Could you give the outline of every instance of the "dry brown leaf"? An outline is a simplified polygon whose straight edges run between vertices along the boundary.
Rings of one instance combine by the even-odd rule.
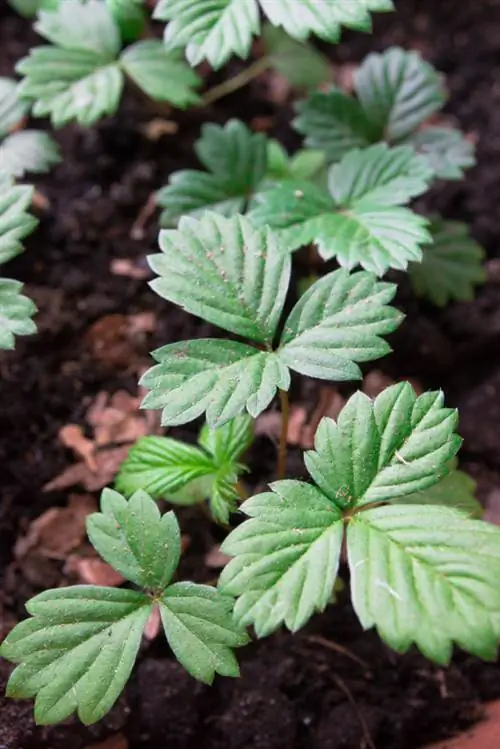
[[[64,426],[59,430],[58,437],[61,443],[66,447],[74,452],[77,456],[82,458],[90,471],[95,472],[97,467],[94,453],[95,449],[94,443],[89,439],[85,437],[81,426],[73,424],[69,424]]]
[[[307,420],[307,410],[302,406],[293,404],[290,410],[290,414],[287,432],[287,442],[291,445],[297,445],[301,444],[302,434],[303,428]]]
[[[159,607],[156,604],[152,609],[148,620],[144,629],[144,635],[146,639],[150,641],[155,639],[159,632],[160,631],[161,619]]]
[[[121,464],[125,459],[131,446],[128,445],[102,450],[96,454],[96,468],[95,472],[90,471],[87,465],[83,462],[78,463],[68,467],[52,480],[43,486],[43,492],[62,490],[80,484],[88,491],[98,491],[112,482]]]
[[[145,413],[140,413],[140,399],[131,395],[127,391],[119,390],[110,397],[108,393],[101,391],[96,397],[87,411],[86,418],[94,429],[94,441],[100,447],[113,444],[133,443],[150,432]]]
[[[129,749],[129,744],[127,739],[120,733],[109,737],[102,742],[101,742],[86,746],[85,749]]]
[[[147,268],[138,266],[131,260],[127,258],[116,258],[112,260],[110,265],[111,271],[114,275],[128,277],[137,280],[145,280],[151,276],[151,271]]]
[[[220,551],[220,545],[214,545],[206,554],[204,560],[207,567],[211,569],[220,569],[224,567],[230,561],[231,557]]]
[[[71,562],[66,566],[65,571],[75,574],[79,579],[81,583],[102,586],[119,586],[125,582],[125,578],[111,566],[98,557],[84,557],[75,555],[71,558]]]

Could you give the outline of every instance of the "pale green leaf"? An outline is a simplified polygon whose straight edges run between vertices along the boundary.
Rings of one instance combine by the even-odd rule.
[[[61,162],[61,156],[57,144],[47,133],[40,131],[24,130],[8,136],[0,145],[0,169],[18,178],[22,177],[26,172],[39,173],[49,171],[51,167]]]
[[[177,51],[168,52],[160,41],[152,40],[145,40],[128,47],[121,56],[120,61],[124,70],[141,89],[153,99],[159,101],[167,101],[177,107],[186,108],[197,103],[199,98],[194,89],[200,85],[201,79],[182,59]]]
[[[36,696],[35,719],[38,724],[60,723],[75,711],[83,723],[90,724],[99,720],[108,712],[119,696],[130,674],[138,652],[143,631],[151,610],[150,601],[146,596],[135,591],[94,586],[76,586],[71,588],[44,591],[29,602],[27,608],[32,617],[18,624],[1,646],[0,655],[19,664],[10,678],[7,693],[9,697],[28,698]]]
[[[484,267],[485,251],[470,235],[467,225],[457,222],[437,219],[432,222],[430,228],[432,243],[425,246],[421,263],[411,263],[409,269],[411,284],[417,296],[427,297],[438,306],[443,307],[450,301],[473,301],[475,286],[485,282],[486,278]]]
[[[380,336],[389,334],[397,327],[402,318],[401,313],[387,305],[395,295],[396,287],[391,284],[377,282],[374,276],[365,272],[350,274],[341,269],[323,277],[308,289],[293,309],[285,323],[279,350],[281,359],[294,370],[309,376],[338,381],[361,378],[361,372],[356,362],[363,362],[381,357],[390,351],[390,347]]]
[[[106,488],[101,494],[101,512],[91,514],[87,519],[87,533],[92,544],[101,557],[127,579],[146,589],[162,592],[168,584],[178,564],[180,556],[180,530],[175,515],[171,512],[161,516],[156,503],[145,491],[137,490],[128,501],[120,493]]]
[[[20,14],[28,18],[35,16],[41,9],[47,10],[56,9],[58,6],[61,0],[8,0],[9,4]]]
[[[23,118],[27,113],[29,109],[29,105],[25,102],[19,99],[17,91],[17,81],[4,77],[0,77],[0,139],[8,134]],[[0,169],[3,168],[0,161]]]
[[[31,317],[37,312],[36,307],[32,301],[21,293],[24,284],[17,281],[3,278],[0,278],[0,350],[5,349],[13,349],[15,345],[15,335],[28,335],[36,332],[36,326]]]
[[[318,86],[332,77],[332,70],[328,59],[309,44],[292,38],[281,29],[265,23],[262,32],[262,36],[266,49],[267,55],[270,59],[270,65],[282,75],[294,87],[305,90],[314,89]]]
[[[200,681],[211,684],[216,674],[231,677],[239,677],[239,666],[231,649],[247,644],[249,638],[242,628],[234,622],[232,614],[234,601],[213,588],[188,582],[174,584],[169,587],[160,600],[160,612],[163,625],[168,642],[177,659],[191,675]]]
[[[114,20],[120,31],[123,41],[135,41],[141,34],[144,29],[146,19],[145,4],[144,0],[106,0],[106,4]]]
[[[214,519],[219,523],[224,525],[228,525],[231,513],[236,511],[240,497],[236,488],[237,473],[227,473],[223,472],[215,480],[212,487],[209,502],[210,510]]]
[[[382,639],[397,652],[405,652],[414,642],[425,656],[441,664],[447,664],[451,658],[453,643],[479,657],[494,660],[497,654],[498,634],[493,621],[500,609],[500,528],[470,518],[458,511],[428,504],[407,506],[385,506],[357,514],[349,522],[347,533],[347,546],[353,606],[364,628],[376,627]]]
[[[199,442],[202,447],[213,456],[217,466],[221,467],[229,463],[233,463],[239,459],[247,450],[253,442],[254,438],[253,421],[249,415],[245,414],[235,418],[217,429],[210,429],[206,424],[200,432]]]
[[[0,263],[4,263],[19,254],[23,249],[21,240],[31,233],[38,221],[27,212],[32,200],[33,190],[32,186],[14,185],[11,176],[4,172],[0,171]]]
[[[233,54],[243,58],[248,57],[253,36],[259,32],[260,27],[258,6],[256,0],[199,0],[195,3],[190,0],[160,0],[155,8],[154,17],[161,20],[170,21],[165,30],[165,43],[168,49],[186,47],[186,55],[191,65],[196,66],[205,59],[215,68],[220,68]]]
[[[354,74],[355,89],[365,115],[379,129],[379,138],[394,143],[407,137],[423,122],[443,106],[446,99],[440,76],[432,66],[423,60],[417,52],[410,52],[394,46],[381,54],[375,53],[370,54]]]
[[[151,267],[160,277],[150,285],[160,296],[225,329],[266,345],[272,343],[283,307],[290,277],[290,256],[274,234],[266,229],[258,229],[244,217],[224,218],[214,213],[207,213],[199,220],[182,218],[178,230],[165,230],[160,233],[160,247],[163,253],[149,257]]]
[[[107,5],[100,0],[63,0],[55,9],[46,11],[42,10],[34,27],[39,34],[53,44],[62,49],[71,50],[85,50],[103,58],[109,62],[115,59],[121,47],[121,41],[118,29],[112,18]]]
[[[209,209],[226,216],[242,213],[266,173],[267,159],[267,137],[262,133],[253,133],[242,121],[231,119],[223,126],[209,123],[203,126],[201,138],[195,144],[196,154],[207,171],[185,170],[172,174],[169,183],[157,193],[157,203],[164,209],[161,216],[161,222],[163,226],[175,225],[181,216],[190,214],[197,218]]]
[[[116,489],[128,496],[137,490],[142,489],[155,499],[161,498],[170,500],[172,495],[184,488],[193,481],[202,477],[211,476],[216,473],[217,467],[212,459],[203,451],[193,446],[168,437],[148,436],[139,439],[130,450],[118,473],[116,480]]]
[[[275,139],[268,141],[267,156],[267,165],[266,180],[272,182],[279,182],[287,180],[305,180],[309,179],[313,180],[323,169],[325,165],[325,155],[322,151],[315,149],[302,149],[296,152],[293,156],[289,156],[287,152],[282,145]]]
[[[265,352],[240,343],[216,339],[203,339],[167,345],[152,354],[159,363],[147,371],[140,383],[152,390],[143,401],[143,408],[163,409],[162,425],[170,426],[186,423],[206,413],[207,423],[213,428],[222,425],[245,410],[255,418],[270,404],[278,388],[288,390],[290,383],[290,375],[288,369],[281,361],[277,354]]]
[[[219,584],[223,592],[238,597],[234,614],[236,621],[245,626],[253,625],[259,638],[269,634],[283,623],[292,631],[300,629],[315,611],[322,611],[330,601],[338,569],[343,533],[342,517],[338,508],[313,486],[297,481],[280,481],[271,485],[272,492],[257,495],[243,504],[240,509],[251,518],[230,533],[220,549],[235,558],[223,569]]]
[[[455,434],[457,415],[455,410],[444,407],[442,393],[432,392],[417,396],[408,382],[388,387],[373,401],[361,392],[352,396],[339,415],[337,422],[327,418],[321,421],[315,436],[315,450],[306,453],[305,460],[308,471],[324,493],[342,507],[360,507],[372,503],[385,502],[431,487],[449,472],[449,462],[459,449],[462,440]]]
[[[433,486],[421,491],[402,497],[395,501],[399,504],[424,505],[435,505],[451,507],[461,511],[473,518],[481,518],[483,514],[483,508],[475,497],[476,482],[467,474],[455,467],[457,461],[452,461],[452,467],[451,472]]]
[[[445,127],[427,127],[420,130],[407,139],[406,142],[413,146],[417,152],[426,157],[437,178],[449,180],[458,180],[464,178],[464,171],[476,164],[474,144],[470,141],[458,130]]]

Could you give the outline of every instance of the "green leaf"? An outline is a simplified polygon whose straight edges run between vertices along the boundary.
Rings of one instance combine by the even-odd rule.
[[[287,180],[305,180],[315,178],[323,169],[325,165],[325,156],[322,151],[313,149],[302,149],[296,152],[293,156],[289,156],[285,149],[278,141],[273,139],[268,141],[267,154],[267,165],[266,180],[273,182],[279,182]]]
[[[439,392],[430,392],[417,396],[408,382],[388,387],[373,401],[361,392],[352,396],[339,415],[337,422],[327,418],[321,420],[315,438],[315,450],[306,453],[305,460],[308,471],[322,491],[334,502],[343,508],[361,507],[370,503],[387,502],[431,487],[449,472],[449,462],[459,449],[462,440],[454,433],[457,423],[457,412],[443,406],[443,395]]]
[[[61,49],[74,50],[85,50],[104,57],[108,61],[115,59],[121,47],[121,41],[118,29],[112,18],[108,8],[101,0],[64,0],[54,9],[40,12],[34,27],[38,34]]]
[[[192,66],[196,66],[205,59],[216,69],[225,64],[233,54],[243,58],[248,57],[253,36],[260,31],[259,12],[256,0],[197,0],[195,6],[191,0],[160,0],[155,8],[154,17],[161,20],[170,21],[165,30],[165,43],[168,49],[185,47],[188,60]]]
[[[185,487],[196,479],[215,474],[217,467],[212,459],[203,451],[193,446],[168,437],[148,436],[139,439],[130,450],[119,471],[116,481],[116,489],[128,496],[137,490],[142,489],[155,499],[161,498],[168,499],[179,490]]]
[[[449,180],[458,180],[463,178],[465,170],[476,164],[474,144],[468,140],[461,132],[455,129],[444,127],[427,127],[410,136],[406,142],[413,146],[417,152],[426,157],[437,178]]]
[[[140,490],[135,492],[128,501],[116,491],[105,489],[101,496],[101,512],[91,514],[87,520],[87,533],[92,544],[101,557],[127,579],[144,588],[161,592],[165,589],[177,567],[180,556],[180,530],[175,515],[171,512],[161,516],[156,504],[146,492]]]
[[[396,500],[398,504],[413,505],[435,505],[451,507],[465,513],[471,518],[481,518],[483,514],[483,508],[475,497],[476,482],[467,474],[455,467],[457,461],[452,461],[452,467],[450,473],[433,486],[425,490],[408,495]]]
[[[106,0],[107,6],[116,24],[120,30],[123,41],[135,41],[141,34],[144,28],[146,19],[146,15],[144,7],[144,0]]]
[[[160,247],[163,253],[149,257],[151,267],[160,277],[150,284],[160,296],[183,307],[187,311],[230,331],[265,345],[271,344],[282,311],[290,277],[290,256],[273,233],[266,229],[256,229],[246,218],[239,216],[229,220],[210,212],[197,221],[186,217],[181,220],[178,230],[165,230],[160,233]]]
[[[306,100],[297,104],[296,109],[298,115],[293,122],[293,126],[297,131],[305,136],[305,144],[311,148],[319,149],[325,152],[329,163],[334,163],[338,161],[350,150],[364,147],[377,140],[377,130],[367,119],[359,102],[336,88],[324,92],[316,91]]]
[[[267,159],[267,137],[262,133],[253,134],[242,121],[231,119],[223,126],[212,124],[205,124],[202,129],[202,135],[195,145],[196,154],[207,171],[183,170],[171,175],[169,183],[157,193],[157,203],[164,209],[160,219],[163,226],[175,225],[180,217],[187,214],[198,217],[209,209],[226,216],[231,216],[242,212],[266,173]]]
[[[463,513],[447,508],[428,505],[400,506],[396,505],[377,508],[355,515],[348,524],[347,546],[353,606],[364,628],[376,627],[383,640],[396,651],[404,653],[414,642],[425,656],[441,664],[447,664],[451,658],[453,643],[479,657],[494,660],[497,652],[498,637],[493,621],[500,609],[500,529],[483,522],[469,519]]]
[[[281,29],[265,23],[262,32],[262,36],[271,65],[277,71],[294,87],[305,90],[314,89],[322,83],[332,77],[332,73],[329,60],[311,45],[292,38]]]
[[[124,70],[141,89],[153,99],[157,101],[167,101],[177,107],[186,108],[199,102],[199,97],[195,92],[195,88],[201,84],[201,79],[181,58],[177,51],[168,52],[160,41],[152,40],[145,40],[128,47],[121,56],[120,61]]]
[[[397,142],[409,136],[416,128],[444,105],[446,98],[440,76],[432,66],[423,60],[417,52],[409,52],[395,46],[381,54],[373,53],[368,56],[354,75],[354,84],[357,95],[366,116],[378,129],[380,139],[384,138],[391,142]]]
[[[288,390],[290,383],[289,371],[277,354],[265,352],[240,343],[216,339],[203,339],[167,345],[152,353],[159,363],[146,372],[140,383],[152,390],[143,401],[143,408],[163,409],[162,425],[171,426],[189,422],[206,412],[206,418],[210,427],[214,428],[223,424],[246,410],[255,418],[270,404],[278,388]]]
[[[23,248],[21,242],[34,228],[38,223],[36,219],[27,212],[27,208],[31,205],[33,187],[24,185],[20,186],[14,185],[12,177],[4,172],[0,171],[0,263],[4,263],[22,252]]]
[[[409,269],[411,284],[417,296],[429,298],[437,306],[443,307],[450,301],[473,301],[475,285],[485,283],[486,277],[483,265],[485,254],[481,246],[470,237],[468,226],[462,223],[437,219],[432,222],[430,227],[432,243],[424,247],[422,263],[410,263]]]
[[[17,82],[11,79],[4,77],[0,77],[0,138],[6,136],[23,118],[27,113],[29,109],[29,105],[25,102],[19,99],[17,91]],[[3,169],[2,165],[0,160],[0,169]]]
[[[0,145],[0,169],[18,178],[23,177],[26,172],[39,173],[49,171],[52,166],[60,162],[61,158],[58,146],[48,134],[42,131],[24,130],[6,137]]]
[[[45,591],[31,600],[26,607],[33,617],[18,624],[1,646],[0,655],[19,664],[10,678],[7,691],[8,697],[29,698],[36,695],[35,719],[38,724],[60,723],[76,711],[83,723],[90,724],[98,721],[108,712],[119,696],[131,672],[140,644],[142,633],[152,608],[146,595],[134,591],[93,586],[78,586],[70,588]]]
[[[160,600],[160,613],[168,642],[176,657],[191,675],[200,681],[208,684],[212,683],[216,673],[224,676],[235,677],[239,676],[239,668],[232,649],[247,644],[249,638],[240,626],[234,622],[232,617],[233,601],[211,587],[185,582],[175,584],[169,587]]]
[[[62,0],[8,0],[9,4],[20,14],[26,17],[30,18],[36,15],[41,10],[56,10]]]
[[[243,626],[253,625],[259,637],[268,635],[283,623],[292,631],[300,629],[315,611],[322,611],[330,601],[338,569],[343,533],[343,522],[339,509],[316,488],[303,482],[287,480],[273,483],[270,492],[258,495],[244,503],[240,509],[251,518],[230,533],[220,549],[235,558],[223,569],[219,584],[223,593],[239,597],[235,606],[234,619]]]
[[[223,471],[215,480],[213,484],[209,500],[209,505],[212,515],[217,522],[225,525],[229,525],[230,514],[236,511],[240,497],[236,488],[237,472],[232,472],[226,473]]]
[[[253,421],[251,417],[245,414],[235,418],[217,429],[210,429],[206,424],[201,431],[199,439],[199,444],[214,457],[215,463],[220,467],[236,461],[244,454],[254,441]]]
[[[20,293],[24,285],[18,281],[2,278],[0,278],[0,350],[5,349],[13,349],[15,345],[15,335],[28,335],[36,332],[36,325],[31,319],[37,310],[33,302],[28,298]]]
[[[386,305],[393,299],[396,289],[395,285],[377,282],[374,276],[365,272],[349,274],[342,268],[325,276],[311,286],[300,299],[286,321],[281,339],[279,352],[282,360],[293,369],[308,376],[340,381],[362,378],[361,371],[356,363],[379,358],[390,351],[390,347],[380,336],[392,332],[403,318],[400,312]]]

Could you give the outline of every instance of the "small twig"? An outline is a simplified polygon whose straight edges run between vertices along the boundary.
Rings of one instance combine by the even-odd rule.
[[[282,420],[281,421],[281,431],[278,451],[277,470],[277,475],[278,479],[283,479],[285,475],[286,471],[287,445],[288,428],[290,411],[288,392],[280,389],[279,392]]]
[[[370,749],[377,749],[370,734],[367,724],[356,703],[349,689],[343,680],[335,674],[329,674],[332,679],[347,698],[354,710],[358,719],[362,729],[364,740],[364,744]]]
[[[157,207],[156,198],[156,193],[154,192],[150,194],[148,199],[139,212],[130,231],[130,237],[134,240],[140,240],[144,239],[145,233],[145,226],[153,215]]]
[[[213,103],[221,98],[234,92],[247,84],[270,66],[271,62],[268,57],[262,57],[237,75],[208,90],[202,97],[202,100],[199,106],[206,106]]]
[[[341,654],[354,661],[366,671],[370,670],[369,664],[358,656],[346,648],[319,635],[313,635],[306,637],[307,641],[321,646],[334,652]]]

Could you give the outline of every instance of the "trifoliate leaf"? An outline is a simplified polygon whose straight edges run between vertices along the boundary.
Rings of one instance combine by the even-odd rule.
[[[259,203],[250,213],[251,220],[258,226],[265,225],[278,229],[283,243],[291,249],[315,241],[322,257],[328,259],[335,257],[341,266],[352,268],[359,265],[382,276],[388,268],[405,269],[410,260],[419,261],[422,255],[420,245],[431,240],[425,228],[427,220],[398,205],[425,191],[433,173],[424,159],[408,147],[388,148],[386,144],[380,143],[365,149],[350,151],[338,165],[333,165],[329,172],[329,191],[308,183],[286,183],[263,193],[259,198]]]
[[[368,121],[359,102],[338,89],[332,89],[326,92],[315,92],[305,101],[297,103],[296,110],[298,115],[293,122],[295,129],[305,136],[305,144],[311,148],[319,149],[325,152],[328,162],[333,163],[337,162],[348,152],[353,149],[367,146],[377,140],[378,133],[373,124]]]
[[[406,142],[412,145],[416,151],[426,157],[436,176],[442,179],[451,180],[458,180],[463,178],[465,169],[472,167],[476,163],[474,144],[467,139],[460,131],[451,128],[441,127],[426,127],[409,137]]]
[[[206,424],[200,432],[199,442],[202,447],[214,457],[216,465],[220,467],[238,460],[246,451],[254,441],[253,421],[250,416],[245,414],[235,418],[218,429],[210,429]]]
[[[219,427],[245,410],[255,418],[270,404],[278,388],[288,390],[290,383],[290,373],[277,354],[265,352],[240,343],[216,339],[203,339],[168,345],[152,353],[159,363],[146,372],[140,383],[152,390],[143,401],[143,408],[162,409],[162,425],[171,426],[189,422],[206,412],[206,419],[211,428]]]
[[[91,724],[99,720],[108,712],[119,696],[131,672],[140,644],[142,633],[150,613],[151,605],[149,599],[143,594],[130,590],[89,586],[77,586],[70,588],[45,591],[31,600],[26,606],[32,617],[18,624],[1,646],[0,655],[19,664],[10,678],[7,691],[8,697],[27,698],[36,696],[35,719],[38,724],[60,723],[75,711],[84,724]]]
[[[223,569],[219,584],[222,592],[238,597],[234,614],[235,620],[243,626],[253,625],[259,637],[268,635],[283,623],[293,631],[300,629],[315,611],[322,611],[330,601],[338,569],[343,533],[343,522],[340,510],[315,487],[298,481],[282,481],[271,484],[272,492],[257,495],[243,504],[240,509],[251,518],[230,533],[220,549],[235,558]]]
[[[171,175],[169,184],[159,191],[156,197],[158,205],[164,208],[160,220],[163,227],[175,225],[181,216],[189,214],[197,218],[209,209],[226,216],[231,216],[245,211],[245,207],[266,173],[267,157],[267,140],[264,134],[253,134],[243,122],[231,119],[225,126],[207,124],[202,127],[202,135],[195,145],[195,150],[200,161],[208,171],[182,170]]]
[[[39,173],[48,171],[53,165],[58,164],[61,160],[58,146],[48,134],[42,131],[24,130],[6,137],[0,145],[0,169],[18,178],[22,177],[27,172]]]
[[[457,422],[457,412],[443,406],[443,395],[439,392],[430,392],[417,396],[408,382],[388,387],[373,401],[361,392],[352,396],[339,415],[337,422],[326,418],[321,421],[315,437],[315,450],[305,453],[306,467],[316,483],[327,496],[341,507],[360,507],[371,503],[384,502],[431,487],[449,472],[449,462],[459,449],[462,440],[454,433]]]
[[[36,332],[36,325],[31,319],[37,310],[33,302],[21,293],[24,284],[17,281],[3,278],[0,278],[0,350],[5,349],[13,349],[15,345],[15,335],[28,335]]]
[[[417,52],[409,52],[394,46],[381,54],[371,53],[354,74],[354,84],[357,95],[366,116],[379,130],[379,139],[385,138],[390,142],[396,142],[407,137],[423,122],[444,105],[446,98],[440,77],[434,68],[422,59]]]
[[[399,504],[424,505],[435,505],[451,507],[465,513],[471,518],[481,518],[483,514],[483,508],[475,497],[475,491],[476,483],[469,475],[455,467],[456,461],[452,461],[452,468],[450,473],[433,486],[421,491],[402,497],[395,501]]]
[[[483,264],[485,253],[479,244],[473,240],[466,225],[462,223],[437,219],[430,224],[432,243],[423,248],[423,257],[421,263],[411,263],[409,269],[411,284],[417,296],[427,297],[438,306],[443,307],[450,301],[473,301],[475,285],[485,282],[486,276]]]
[[[161,20],[170,21],[165,30],[165,43],[168,49],[186,47],[186,55],[191,65],[195,66],[205,59],[216,69],[221,67],[233,54],[243,58],[248,57],[253,36],[259,32],[259,10],[256,0],[197,0],[196,5],[190,0],[160,0],[155,8],[154,17]]]
[[[152,288],[162,297],[181,306],[186,310],[228,330],[265,345],[272,343],[283,307],[290,277],[290,256],[274,234],[266,229],[258,229],[244,217],[224,218],[214,213],[204,215],[199,221],[191,218],[181,218],[178,230],[165,230],[160,233],[160,247],[163,253],[149,257],[150,266],[160,277],[151,283]]]
[[[239,676],[239,666],[231,649],[247,644],[249,638],[242,628],[233,620],[232,613],[234,601],[211,587],[185,582],[175,584],[169,587],[160,600],[160,612],[163,625],[168,642],[177,659],[191,675],[200,681],[211,684],[216,673],[224,676],[235,677]]]
[[[90,541],[100,556],[127,579],[146,589],[161,592],[166,588],[178,564],[180,556],[180,531],[175,515],[171,512],[161,516],[157,505],[145,491],[136,491],[128,501],[116,491],[105,489],[101,496],[101,512],[91,514],[87,520],[87,530]]]
[[[124,41],[135,41],[141,34],[145,25],[146,15],[144,7],[144,0],[106,0],[107,5],[113,18],[121,33],[121,36]]]
[[[269,24],[265,24],[262,31],[262,36],[266,49],[267,55],[270,59],[270,65],[276,70],[294,87],[307,90],[315,88],[332,77],[332,73],[329,60],[319,52],[310,44],[294,39],[282,30]]]
[[[387,305],[394,296],[396,288],[393,284],[379,283],[372,274],[364,272],[349,274],[341,268],[323,277],[308,289],[293,309],[285,323],[279,350],[281,359],[294,370],[309,376],[339,381],[362,378],[361,371],[356,363],[379,358],[390,351],[390,347],[380,336],[392,332],[402,319],[401,313]]]
[[[179,108],[185,108],[198,102],[199,98],[194,89],[200,85],[201,79],[181,58],[177,51],[168,52],[160,41],[152,40],[145,40],[137,43],[127,48],[121,56],[120,61],[124,70],[141,89],[153,99],[159,101],[167,101]]]
[[[38,223],[36,219],[27,212],[32,200],[33,188],[30,186],[14,185],[11,176],[4,172],[0,171],[0,263],[4,263],[19,254],[23,248],[21,242],[33,229]]]
[[[25,102],[19,99],[17,91],[17,82],[11,79],[4,77],[0,77],[0,138],[6,136],[23,118],[27,113],[29,109],[29,105]],[[0,169],[4,169],[3,168],[0,161]]]
[[[425,656],[441,664],[447,664],[451,657],[453,643],[477,656],[487,659],[496,659],[498,639],[493,620],[500,610],[500,529],[483,522],[469,519],[461,512],[438,506],[395,506],[378,507],[355,515],[349,522],[347,533],[347,546],[353,606],[364,628],[376,627],[383,640],[396,651],[404,653],[414,642]]]
[[[275,182],[313,179],[322,171],[325,165],[325,153],[316,149],[301,149],[292,156],[289,156],[287,152],[279,142],[273,139],[268,142],[267,155],[267,164],[266,181]]]

